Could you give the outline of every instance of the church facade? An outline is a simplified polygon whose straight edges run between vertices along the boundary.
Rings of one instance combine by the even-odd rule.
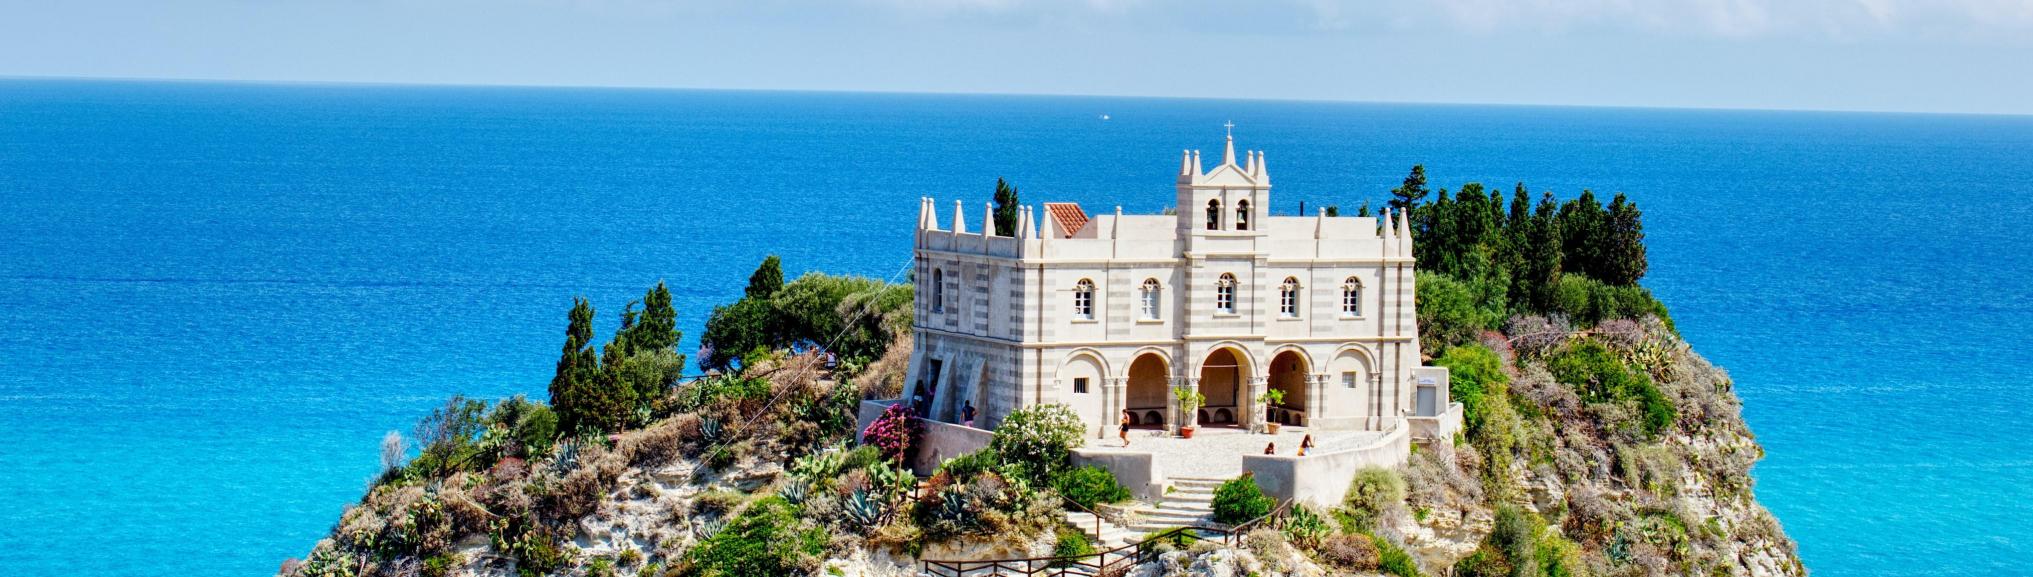
[[[1205,169],[1198,151],[1183,151],[1175,185],[1176,211],[1159,215],[1090,214],[1076,203],[1046,203],[1041,211],[1022,206],[1015,230],[997,235],[990,206],[982,208],[971,231],[969,212],[957,200],[944,216],[933,199],[922,199],[915,240],[915,336],[905,398],[929,419],[991,429],[1010,411],[1055,402],[1071,407],[1097,436],[1111,436],[1124,410],[1139,427],[1236,427],[1255,430],[1270,422],[1321,430],[1386,430],[1408,417],[1432,416],[1448,409],[1444,369],[1422,368],[1415,311],[1412,243],[1405,218],[1271,214],[1271,174],[1261,152],[1246,152],[1238,159],[1231,134],[1217,165]],[[1196,410],[1183,410],[1180,390],[1196,393],[1205,400]],[[1282,401],[1267,404],[1265,391],[1281,391]]]

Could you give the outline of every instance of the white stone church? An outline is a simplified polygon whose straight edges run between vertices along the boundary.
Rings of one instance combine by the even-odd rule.
[[[1013,236],[996,236],[990,206],[971,216],[957,200],[943,217],[933,199],[922,199],[915,243],[915,341],[905,397],[929,420],[959,424],[971,405],[978,429],[991,429],[1012,409],[1061,402],[1077,411],[1095,437],[1114,437],[1121,411],[1129,410],[1136,426],[1176,431],[1180,425],[1257,431],[1267,422],[1316,431],[1387,430],[1412,422],[1413,435],[1451,434],[1452,424],[1439,424],[1450,412],[1445,369],[1422,367],[1414,305],[1414,262],[1408,223],[1402,218],[1271,214],[1270,171],[1261,152],[1236,153],[1231,134],[1217,165],[1205,169],[1198,151],[1184,151],[1177,174],[1175,214],[1090,213],[1077,203],[1045,203],[1042,212],[1023,207]],[[1183,413],[1174,388],[1203,393],[1205,406]],[[1258,401],[1262,392],[1283,391],[1283,402],[1268,407]]]

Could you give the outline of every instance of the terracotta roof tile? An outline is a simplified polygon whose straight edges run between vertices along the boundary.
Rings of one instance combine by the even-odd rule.
[[[1061,228],[1059,238],[1070,238],[1085,226],[1089,218],[1077,203],[1045,203],[1044,206]]]

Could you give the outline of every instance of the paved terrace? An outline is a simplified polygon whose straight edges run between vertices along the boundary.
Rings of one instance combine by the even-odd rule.
[[[1106,439],[1087,439],[1087,447],[1091,450],[1154,453],[1166,478],[1195,478],[1228,479],[1241,475],[1243,455],[1262,455],[1266,445],[1275,442],[1278,455],[1294,456],[1304,436],[1310,432],[1304,427],[1285,426],[1277,435],[1255,434],[1233,427],[1200,427],[1191,439],[1168,436],[1160,429],[1131,428],[1129,447],[1124,448],[1120,439],[1112,436]],[[1330,431],[1314,434],[1315,447],[1308,451],[1309,455],[1357,447],[1384,437],[1384,431]]]

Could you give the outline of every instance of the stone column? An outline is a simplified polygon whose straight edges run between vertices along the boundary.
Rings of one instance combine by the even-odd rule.
[[[1264,376],[1250,376],[1245,392],[1246,396],[1238,405],[1239,409],[1246,414],[1238,416],[1238,421],[1252,431],[1262,431],[1267,430],[1265,415],[1266,407],[1257,399],[1267,388],[1268,379]]]
[[[1099,438],[1105,439],[1120,427],[1122,413],[1126,407],[1126,378],[1120,377],[1112,377],[1107,379],[1107,384],[1103,390],[1104,421]]]
[[[1326,405],[1326,388],[1332,384],[1327,373],[1315,373],[1307,375],[1308,382],[1306,403],[1307,409],[1307,426],[1311,427],[1314,421],[1320,417],[1330,415],[1339,416],[1338,413],[1331,412]]]

